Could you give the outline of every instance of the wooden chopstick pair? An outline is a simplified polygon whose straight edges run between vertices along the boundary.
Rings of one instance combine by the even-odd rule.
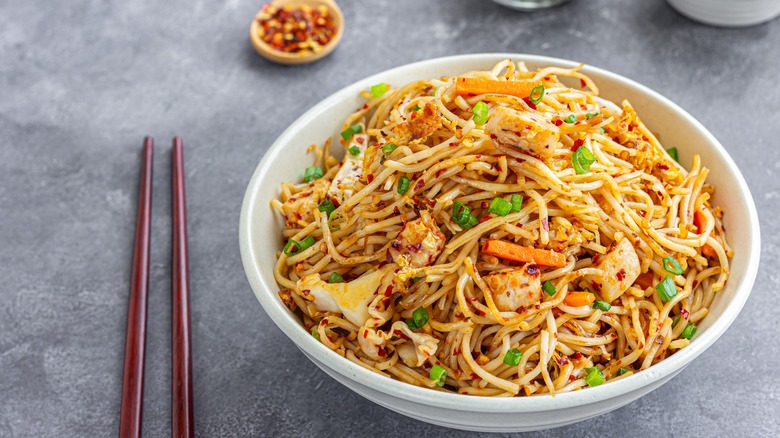
[[[119,437],[141,437],[147,304],[149,273],[150,230],[154,140],[147,136],[144,141],[133,259],[131,277],[131,288],[129,296]],[[172,268],[172,437],[194,437],[190,319],[190,295],[188,263],[186,207],[183,160],[183,145],[180,137],[174,137],[172,152],[172,229],[173,233]]]

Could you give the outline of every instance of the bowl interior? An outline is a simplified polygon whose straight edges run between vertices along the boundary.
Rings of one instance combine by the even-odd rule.
[[[341,373],[386,392],[396,391],[422,400],[436,398],[439,404],[450,395],[379,377],[345,360],[317,342],[307,333],[279,299],[273,273],[277,251],[283,246],[280,230],[283,224],[281,217],[270,209],[270,201],[279,195],[281,182],[299,180],[310,161],[305,152],[310,144],[321,144],[330,136],[336,145],[343,120],[364,103],[357,93],[376,83],[385,82],[398,86],[411,81],[433,77],[457,75],[470,70],[489,69],[497,62],[508,57],[525,62],[530,70],[546,66],[573,67],[576,63],[557,59],[525,55],[483,54],[436,59],[393,69],[358,82],[334,94],[303,115],[286,130],[269,150],[258,167],[246,192],[240,225],[242,258],[249,282],[265,310],[287,335],[298,345]],[[606,385],[556,397],[557,404],[598,397],[614,396],[682,368],[716,340],[732,322],[745,302],[756,274],[760,247],[757,214],[750,193],[737,167],[714,137],[692,117],[662,96],[625,78],[587,65],[582,71],[592,78],[600,89],[600,95],[619,104],[624,99],[630,101],[643,121],[665,146],[678,148],[682,164],[689,168],[695,154],[701,154],[703,164],[711,170],[708,180],[717,188],[712,202],[725,210],[724,220],[735,255],[731,262],[730,278],[724,290],[717,294],[707,316],[699,326],[699,332],[690,345],[642,373]],[[480,406],[510,410],[519,408],[544,409],[551,396],[537,396],[529,403],[529,398],[521,398],[469,402],[471,410]]]

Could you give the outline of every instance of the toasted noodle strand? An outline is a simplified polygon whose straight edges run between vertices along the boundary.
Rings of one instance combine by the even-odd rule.
[[[710,204],[714,188],[706,182],[709,171],[696,155],[689,170],[674,161],[626,100],[619,105],[599,97],[597,84],[577,69],[545,68],[535,71],[506,59],[490,70],[380,87],[361,93],[369,101],[345,120],[339,147],[328,138],[323,147],[310,146],[314,177],[303,183],[285,183],[271,207],[285,218],[285,249],[279,252],[274,271],[282,300],[321,343],[354,363],[389,378],[432,389],[471,395],[502,397],[556,394],[585,388],[627,376],[650,367],[689,344],[713,300],[728,280],[731,251],[726,239],[722,209]]]

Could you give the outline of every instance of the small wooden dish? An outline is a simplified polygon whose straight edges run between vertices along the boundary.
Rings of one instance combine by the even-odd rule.
[[[332,52],[340,42],[343,33],[344,19],[343,14],[341,10],[334,0],[275,0],[270,3],[277,7],[282,7],[286,5],[299,6],[307,5],[313,7],[323,6],[327,7],[332,18],[336,31],[332,39],[317,52],[295,53],[289,53],[274,49],[262,40],[258,34],[260,23],[259,25],[258,19],[263,10],[259,11],[253,20],[250,29],[250,39],[257,52],[268,60],[282,64],[303,64],[316,61],[326,56]]]

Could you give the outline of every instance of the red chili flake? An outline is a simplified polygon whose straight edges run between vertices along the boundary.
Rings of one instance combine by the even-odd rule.
[[[418,253],[421,248],[421,243],[416,243],[418,244],[408,245],[407,244],[407,248],[408,250],[416,253],[417,251]]]
[[[527,97],[523,99],[524,101],[531,109],[536,110],[537,108],[536,104],[533,103],[530,99],[530,97]]]
[[[560,119],[556,119],[553,123],[557,126],[561,126],[563,123],[564,122]]]
[[[362,108],[363,109],[367,109],[368,107],[367,103],[366,105],[365,103]]]
[[[580,79],[580,84],[581,88],[585,88],[587,85],[585,81],[583,80],[585,79]]]
[[[478,154],[474,157],[479,160],[480,158],[481,160],[482,155],[480,154]]]
[[[378,351],[378,355],[381,357],[385,357],[387,354],[386,350],[382,347],[379,347]]]
[[[491,217],[491,215],[489,214],[488,214],[481,216],[479,219],[479,223],[482,223],[490,219]]]
[[[373,182],[374,178],[374,175],[373,174],[369,174],[368,173],[367,178],[369,184]]]
[[[364,335],[363,333],[364,338],[367,338],[368,334],[368,330],[366,330],[368,329],[364,330]]]
[[[597,255],[596,253],[592,258],[592,262],[593,264],[597,264],[601,256],[598,252]]]
[[[580,147],[584,145],[584,140],[582,139],[576,139],[571,149],[571,151],[575,151]]]
[[[689,311],[684,309],[681,312],[683,319],[687,320],[689,317]]]
[[[386,289],[383,296],[388,297],[392,296],[393,290],[393,285],[389,285]]]
[[[480,379],[480,378],[477,374],[472,372],[470,375],[471,378],[474,379]]]
[[[425,184],[424,180],[422,179],[420,179],[416,184],[414,190],[416,191],[422,188]]]
[[[480,205],[481,208],[484,209],[488,209],[489,207],[489,203],[486,201],[482,201]]]
[[[411,340],[412,339],[403,332],[395,329],[394,334],[397,336],[403,339],[407,340]]]
[[[490,138],[494,140],[498,138],[497,137],[495,134],[491,133],[490,136]]]
[[[601,285],[598,283],[594,281],[591,281],[592,285],[597,292],[600,292],[601,290]]]
[[[391,247],[396,250],[400,251],[402,248],[402,246],[400,242],[396,240],[391,243]]]
[[[570,375],[569,377],[569,381],[572,382],[576,380],[576,377],[574,375]]]
[[[472,296],[468,297],[469,300],[473,302],[479,301],[478,300],[478,298],[474,296]]]
[[[304,296],[308,296],[310,294],[310,290],[306,289],[305,289],[301,291]]]
[[[478,315],[483,316],[486,314],[485,312],[479,309],[475,309],[475,311]]]
[[[290,53],[311,53],[330,42],[335,35],[337,30],[333,18],[327,9],[321,10],[310,6],[284,7],[278,7],[270,4],[263,8],[263,12],[257,20],[259,25],[258,37],[272,48],[279,51]]]
[[[644,210],[639,210],[638,212],[641,217],[645,217],[646,215],[646,211]]]
[[[457,146],[458,143],[456,142],[450,142],[448,145],[451,147]]]
[[[583,355],[579,352],[575,352],[573,356],[574,360],[578,360],[582,359]]]
[[[565,365],[569,363],[569,361],[567,356],[561,356],[558,361],[561,366]]]
[[[363,144],[365,140],[364,139],[362,136],[358,136],[360,137],[356,137],[356,141],[361,144]]]
[[[670,167],[667,165],[662,163],[658,163],[657,165],[656,163],[656,167],[660,170],[664,171],[669,170]]]
[[[541,224],[542,222],[542,227],[543,227],[545,231],[549,231],[549,226],[548,219],[546,218],[542,218]]]
[[[692,284],[692,288],[694,288],[694,289],[698,286],[699,282],[696,280],[694,280]]]
[[[626,275],[626,273],[624,269],[621,269],[617,272],[616,277],[619,280],[617,281],[622,281],[625,279]]]

